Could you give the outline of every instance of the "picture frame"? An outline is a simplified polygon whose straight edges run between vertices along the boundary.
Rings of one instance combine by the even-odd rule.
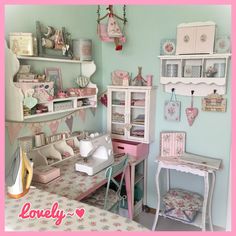
[[[62,90],[62,79],[61,72],[60,68],[56,68],[50,67],[52,68],[45,68],[45,74],[48,81],[50,81],[54,82],[54,93],[57,97],[58,92]]]
[[[162,39],[160,43],[160,55],[175,55],[176,49],[176,39]]]

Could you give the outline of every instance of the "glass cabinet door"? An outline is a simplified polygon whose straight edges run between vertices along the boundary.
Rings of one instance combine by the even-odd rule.
[[[129,109],[128,124],[129,122],[127,133],[128,131],[128,136],[133,139],[139,140],[143,140],[145,137],[145,127],[146,121],[145,123],[146,109],[146,91],[133,91],[129,93]]]
[[[111,91],[111,132],[113,135],[124,136],[125,136],[125,121],[126,123],[125,117],[126,119],[125,112],[126,106],[127,104],[126,91]]]

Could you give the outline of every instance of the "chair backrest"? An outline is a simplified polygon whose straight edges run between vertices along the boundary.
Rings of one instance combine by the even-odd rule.
[[[107,207],[107,201],[109,192],[110,184],[113,183],[115,184],[117,188],[116,192],[120,200],[120,197],[121,199],[120,193],[124,177],[126,168],[128,163],[128,157],[126,154],[126,157],[121,161],[112,165],[113,166],[108,167],[105,173],[105,175],[107,179],[107,185],[105,197],[104,208],[105,210]],[[113,178],[116,177],[116,176],[121,173],[122,174],[120,180],[118,181]]]

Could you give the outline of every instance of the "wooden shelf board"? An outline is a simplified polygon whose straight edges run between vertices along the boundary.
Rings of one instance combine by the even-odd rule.
[[[72,112],[73,111],[82,109],[95,107],[96,106],[89,105],[88,106],[84,106],[75,108],[68,109],[66,110],[62,110],[50,112],[48,112],[37,114],[26,116],[24,116],[24,120],[32,119],[35,118],[47,116],[57,114],[69,112]]]
[[[75,60],[69,59],[53,58],[42,57],[30,56],[17,56],[18,59],[27,60],[43,61],[54,62],[70,63],[78,64],[83,63],[90,63],[94,61],[85,61]]]

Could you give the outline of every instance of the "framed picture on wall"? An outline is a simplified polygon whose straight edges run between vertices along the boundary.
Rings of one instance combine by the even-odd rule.
[[[175,54],[176,46],[176,40],[174,39],[162,39],[160,43],[160,55],[173,55]]]
[[[54,82],[54,94],[57,95],[60,90],[61,92],[62,88],[62,81],[61,72],[60,68],[45,68],[45,74],[48,81],[50,81]]]

